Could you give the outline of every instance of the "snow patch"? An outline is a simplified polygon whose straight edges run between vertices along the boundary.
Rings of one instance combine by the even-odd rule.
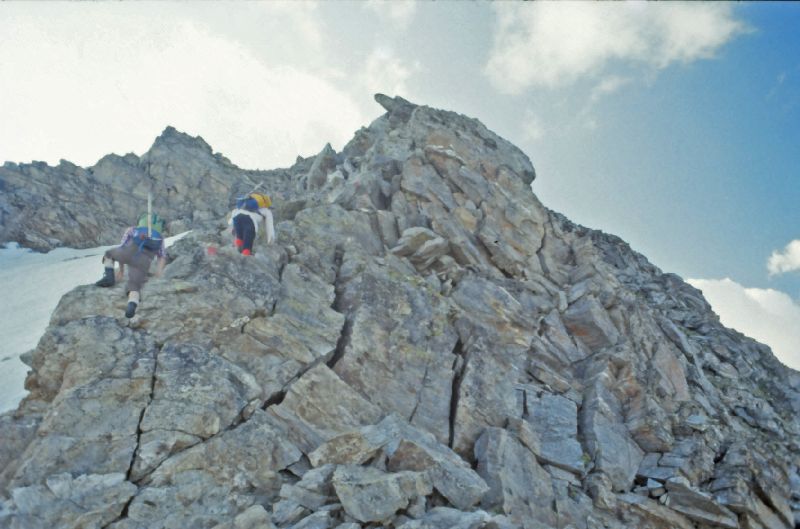
[[[29,368],[18,358],[25,352],[35,347],[47,328],[52,313],[62,296],[79,285],[91,284],[98,280],[102,274],[101,260],[105,251],[114,246],[105,246],[87,249],[59,248],[47,253],[38,253],[21,247],[16,243],[9,243],[8,247],[0,249],[0,284],[3,294],[3,302],[0,308],[0,379],[0,413],[15,408],[27,393],[24,388],[24,381]],[[183,233],[166,239],[166,245],[169,246],[190,232]]]

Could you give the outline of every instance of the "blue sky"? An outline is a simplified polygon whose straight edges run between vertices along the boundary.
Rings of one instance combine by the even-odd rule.
[[[107,152],[144,152],[167,123],[204,139],[243,168],[268,168],[291,164],[297,154],[314,155],[328,140],[339,149],[356,130],[383,112],[370,98],[376,90],[476,117],[528,153],[539,173],[533,188],[546,205],[585,225],[619,235],[665,271],[675,272],[701,286],[724,322],[779,348],[786,362],[800,368],[800,329],[800,307],[800,241],[800,181],[800,3],[577,3],[393,2],[271,3],[100,3],[54,4],[0,3],[0,34],[8,36],[0,51],[0,159],[24,162],[37,159],[55,163],[62,157],[89,166]],[[756,319],[761,327],[743,328]]]

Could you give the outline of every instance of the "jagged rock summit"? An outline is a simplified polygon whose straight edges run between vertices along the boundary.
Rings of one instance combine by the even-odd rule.
[[[722,326],[698,290],[653,266],[616,237],[577,226],[543,206],[530,189],[536,173],[527,156],[474,119],[381,95],[375,98],[387,111],[337,153],[330,146],[287,169],[257,172],[240,170],[206,146],[168,129],[146,156],[106,157],[95,168],[4,166],[5,210],[19,197],[38,196],[57,173],[62,186],[77,193],[88,180],[104,173],[106,185],[95,194],[128,188],[145,174],[157,186],[174,186],[187,208],[209,213],[185,217],[195,230],[172,247],[165,276],[148,282],[136,320],[121,318],[125,293],[82,286],[63,297],[39,346],[27,355],[29,395],[16,411],[0,417],[0,525],[4,527],[213,528],[581,529],[664,528],[790,528],[800,525],[800,374],[782,366],[766,347]],[[221,220],[231,194],[253,181],[263,181],[276,198],[277,243],[245,258],[230,248]],[[43,247],[68,243],[75,234],[43,224],[34,231]],[[51,203],[56,223],[71,210]],[[4,216],[3,233],[13,233],[13,213]],[[86,232],[95,243],[105,235]]]

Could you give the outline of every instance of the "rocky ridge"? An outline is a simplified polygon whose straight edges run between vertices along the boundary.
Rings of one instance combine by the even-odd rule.
[[[673,274],[664,274],[616,237],[577,226],[543,206],[531,191],[535,170],[524,153],[477,122],[464,116],[377,95],[387,113],[359,132],[340,154],[329,148],[287,170],[244,172],[190,138],[168,129],[145,157],[107,157],[106,185],[95,194],[109,205],[106,189],[127,189],[145,174],[160,189],[180,180],[176,202],[188,206],[183,219],[196,229],[172,247],[165,276],[148,282],[138,317],[130,323],[123,319],[124,291],[80,287],[63,297],[40,344],[27,355],[29,396],[15,412],[0,416],[0,525],[4,527],[215,528],[472,528],[792,528],[800,525],[800,374],[782,366],[766,347],[722,326],[700,293]],[[19,205],[47,199],[46,185],[59,174],[62,201],[49,207],[55,217],[29,230],[32,247],[72,244],[75,227],[92,224],[70,212],[68,197],[95,183],[102,161],[95,168],[3,166],[3,235],[13,238]],[[234,194],[262,178],[276,198],[277,243],[246,259],[228,247],[221,219]],[[119,229],[83,233],[84,240],[115,242]],[[117,207],[121,224],[142,198]],[[52,226],[72,214],[76,224],[60,233]],[[131,172],[115,173],[123,161]]]

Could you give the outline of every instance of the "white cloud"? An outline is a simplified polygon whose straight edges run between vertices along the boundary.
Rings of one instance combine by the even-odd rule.
[[[410,98],[408,82],[410,78],[421,70],[421,65],[418,61],[408,62],[398,57],[390,48],[375,48],[367,58],[361,78],[364,88],[371,94],[379,92],[392,96],[397,95]]]
[[[396,24],[399,29],[406,29],[416,14],[417,4],[414,0],[370,0],[363,4],[366,9],[374,12],[387,23]]]
[[[310,66],[290,66],[268,56],[256,56],[251,49],[176,16],[154,16],[132,4],[58,5],[58,16],[7,16],[0,18],[0,34],[5,35],[0,51],[0,160],[26,161],[34,159],[55,163],[61,157],[89,166],[107,152],[143,152],[167,124],[205,139],[215,148],[243,167],[272,167],[292,164],[296,156],[314,154],[328,141],[339,147],[367,120],[362,109],[331,77]],[[288,15],[282,37],[313,51],[319,48],[319,28],[311,11]],[[283,14],[280,8],[270,11],[273,22]]]
[[[491,81],[503,93],[517,94],[530,87],[545,87],[554,88],[570,84],[583,77],[598,76],[615,64],[636,65],[659,69],[675,64],[713,57],[719,48],[735,36],[746,30],[744,24],[734,18],[732,5],[722,3],[655,3],[633,2],[622,3],[544,2],[523,3],[499,2],[494,4],[497,17],[493,48],[485,69]]]
[[[312,47],[314,51],[321,52],[324,44],[322,23],[316,4],[309,2],[286,2],[272,1],[270,2],[257,2],[252,4],[265,15],[270,27],[265,27],[264,31],[276,32],[282,29],[286,35],[285,44],[289,46],[297,46],[299,42],[303,46]]]
[[[618,91],[623,87],[631,83],[632,79],[615,75],[611,75],[603,78],[592,90],[591,97],[591,101],[594,102],[605,96],[612,94]]]
[[[525,113],[522,123],[522,130],[523,140],[531,142],[535,142],[541,139],[545,134],[545,129],[540,118],[529,108]]]
[[[774,250],[767,262],[767,267],[770,275],[774,275],[782,273],[800,270],[800,240],[792,240],[782,251]]]
[[[787,294],[773,289],[746,288],[727,278],[720,280],[688,279],[688,283],[701,290],[724,325],[735,329],[771,347],[776,357],[789,367],[800,370],[800,305]]]

